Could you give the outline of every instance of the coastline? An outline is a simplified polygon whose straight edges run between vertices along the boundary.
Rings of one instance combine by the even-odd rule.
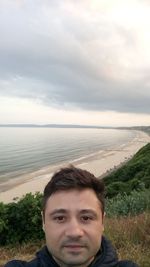
[[[136,131],[136,136],[129,142],[125,144],[119,145],[111,149],[100,150],[99,152],[93,155],[88,156],[75,161],[69,162],[55,166],[51,166],[47,168],[30,174],[26,174],[21,178],[14,179],[11,181],[2,184],[4,190],[0,194],[0,202],[8,203],[14,201],[14,198],[19,198],[26,194],[30,192],[34,193],[40,191],[38,192],[43,192],[44,187],[50,179],[54,172],[60,168],[69,165],[67,164],[72,164],[77,167],[88,170],[98,177],[102,177],[103,176],[124,163],[130,159],[139,149],[145,145],[150,142],[150,137],[147,133],[140,131]]]

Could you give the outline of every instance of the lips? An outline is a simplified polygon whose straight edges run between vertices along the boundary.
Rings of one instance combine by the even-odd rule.
[[[76,251],[79,250],[84,249],[82,248],[86,247],[80,244],[70,244],[63,246],[67,249]]]
[[[62,243],[62,247],[70,249],[72,249],[76,250],[81,249],[87,247],[87,244],[83,241],[79,241],[79,242],[71,240],[70,241],[68,240],[69,241],[65,241]]]
[[[68,245],[64,247],[71,248],[82,248],[84,246],[78,245]]]

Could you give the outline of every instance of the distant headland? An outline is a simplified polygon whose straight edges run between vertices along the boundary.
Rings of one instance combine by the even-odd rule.
[[[150,133],[150,126],[135,126],[123,127],[105,126],[88,125],[70,124],[0,124],[0,127],[16,127],[21,128],[19,127],[28,128],[82,128],[104,129],[116,129],[131,130],[135,130],[144,131]]]

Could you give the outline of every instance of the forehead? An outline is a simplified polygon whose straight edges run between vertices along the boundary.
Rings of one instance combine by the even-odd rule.
[[[74,210],[87,209],[91,208],[92,209],[100,209],[100,203],[95,193],[92,189],[75,190],[73,189],[74,190],[69,190],[65,191],[65,190],[55,192],[55,193],[51,195],[47,201],[46,208],[46,210],[50,210],[49,211],[56,208],[60,208],[70,210]]]

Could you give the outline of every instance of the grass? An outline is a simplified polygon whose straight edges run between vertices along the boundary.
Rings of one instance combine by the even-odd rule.
[[[128,259],[133,261],[139,264],[140,267],[149,267],[150,265],[150,249],[149,251],[150,243],[150,213],[148,212],[133,217],[127,216],[129,217],[112,218],[106,219],[105,224],[105,235],[110,239],[117,250],[119,258],[122,259]]]
[[[141,267],[150,267],[150,249],[149,251],[150,243],[150,215],[149,211],[134,217],[129,216],[127,217],[123,217],[105,218],[105,235],[111,240],[113,244],[116,248],[120,259],[129,259],[137,263]],[[21,246],[11,247],[0,247],[0,267],[1,267],[8,261],[15,258],[16,259],[29,260],[33,258],[37,250],[38,250],[44,245],[44,241],[40,241],[36,243],[31,243],[25,244]]]
[[[28,261],[32,259],[37,251],[45,244],[44,241],[44,240],[34,243],[29,243],[19,246],[21,245],[16,245],[15,247],[9,246],[0,247],[0,267],[3,267],[6,262],[13,259],[19,259]]]

